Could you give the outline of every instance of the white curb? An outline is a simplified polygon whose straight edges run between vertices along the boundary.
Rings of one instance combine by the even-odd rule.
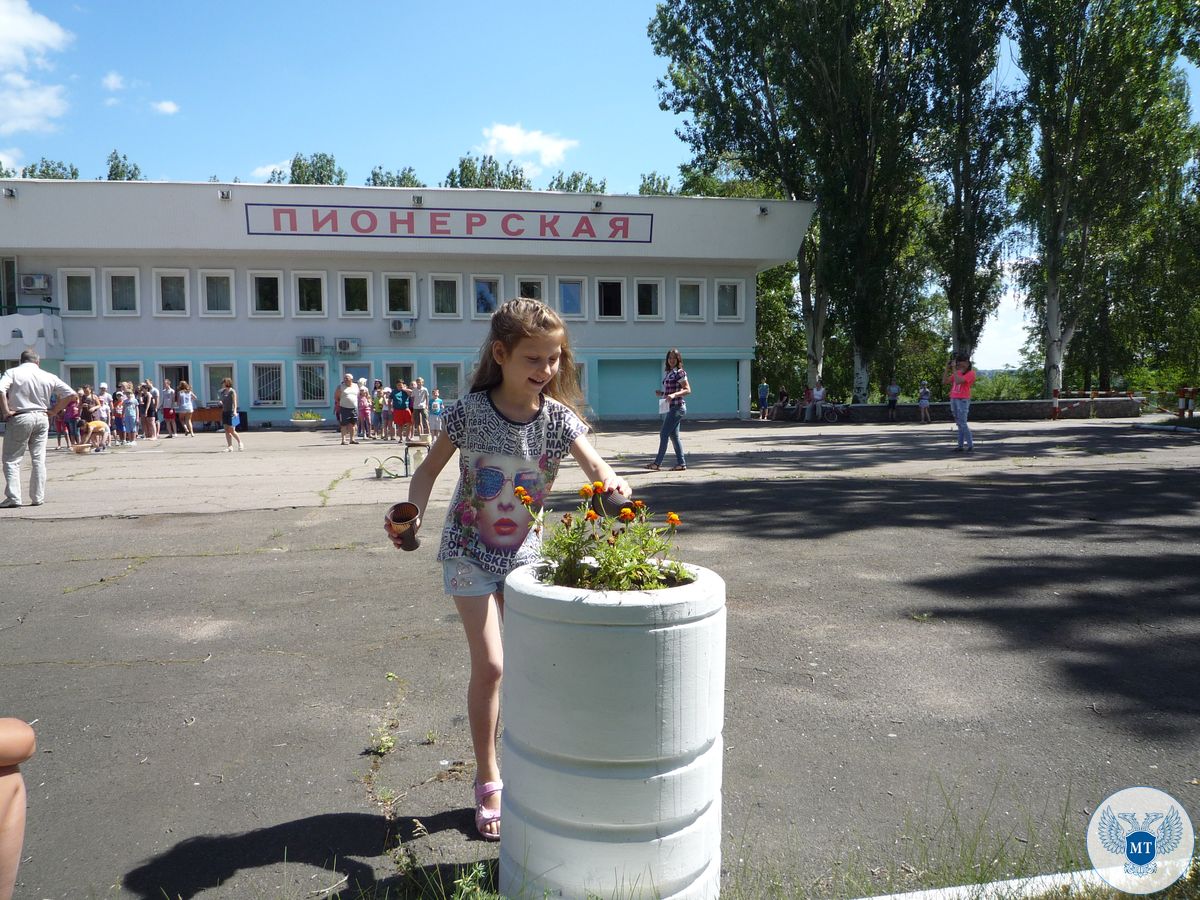
[[[1047,892],[1066,887],[1076,888],[1109,887],[1096,869],[1083,871],[1053,874],[993,883],[940,888],[897,894],[884,895],[860,900],[1015,900],[1037,897]],[[1114,873],[1122,870],[1114,869]]]

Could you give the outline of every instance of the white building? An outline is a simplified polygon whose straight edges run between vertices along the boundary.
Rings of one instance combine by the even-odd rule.
[[[252,425],[284,421],[297,409],[331,410],[332,387],[346,372],[391,384],[420,375],[451,400],[465,390],[494,306],[515,295],[543,298],[567,320],[588,403],[597,418],[653,417],[666,349],[679,347],[693,386],[690,414],[720,417],[748,416],[755,340],[755,274],[796,257],[812,212],[811,204],[771,201],[469,190],[230,184],[0,180],[0,365],[11,366],[24,348],[34,347],[48,367],[74,385],[186,378],[203,403],[212,402],[222,378],[232,376]]]

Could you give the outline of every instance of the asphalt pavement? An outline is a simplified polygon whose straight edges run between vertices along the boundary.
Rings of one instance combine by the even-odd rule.
[[[723,857],[728,884],[833,885],[832,871],[848,860],[922,881],[920,854],[1018,830],[1049,872],[1059,840],[1078,850],[1093,805],[1119,788],[1146,784],[1168,791],[1200,821],[1200,551],[1200,438],[1132,429],[1130,420],[979,424],[975,454],[956,454],[949,424],[813,426],[787,422],[685,422],[688,471],[644,471],[658,440],[652,424],[604,425],[594,442],[654,510],[680,513],[679,558],[713,568],[727,580],[728,635]],[[497,847],[474,838],[469,802],[473,766],[465,716],[466,648],[453,606],[443,594],[432,533],[416,554],[393,551],[380,528],[385,507],[407,496],[407,479],[375,479],[375,462],[401,448],[376,442],[340,447],[335,432],[249,431],[245,451],[228,453],[216,432],[83,456],[51,450],[46,505],[0,512],[0,713],[35,722],[40,752],[23,768],[29,791],[28,831],[17,898],[301,898],[358,885],[401,889],[415,874],[449,883],[474,862],[494,860]],[[449,470],[436,486],[427,518],[435,534],[454,484]],[[551,507],[572,507],[580,473],[564,465]],[[375,756],[382,735],[395,747]]]

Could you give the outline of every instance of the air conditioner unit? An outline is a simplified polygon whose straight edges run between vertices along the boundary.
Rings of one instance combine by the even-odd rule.
[[[20,276],[20,287],[22,292],[32,292],[45,291],[50,289],[50,276],[46,274],[25,274]]]
[[[321,336],[315,336],[303,337],[299,337],[299,354],[303,356],[309,356],[320,355],[323,351],[323,342]]]
[[[390,322],[390,332],[394,335],[410,335],[414,333],[414,321],[411,319],[392,319]]]
[[[360,343],[358,339],[343,338],[336,340],[336,351],[340,354],[353,354],[360,352]]]

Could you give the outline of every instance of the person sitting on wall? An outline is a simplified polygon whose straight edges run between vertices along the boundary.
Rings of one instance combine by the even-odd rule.
[[[787,411],[789,396],[786,386],[781,386],[778,391],[777,402],[772,406],[770,418],[775,419],[782,419]]]

